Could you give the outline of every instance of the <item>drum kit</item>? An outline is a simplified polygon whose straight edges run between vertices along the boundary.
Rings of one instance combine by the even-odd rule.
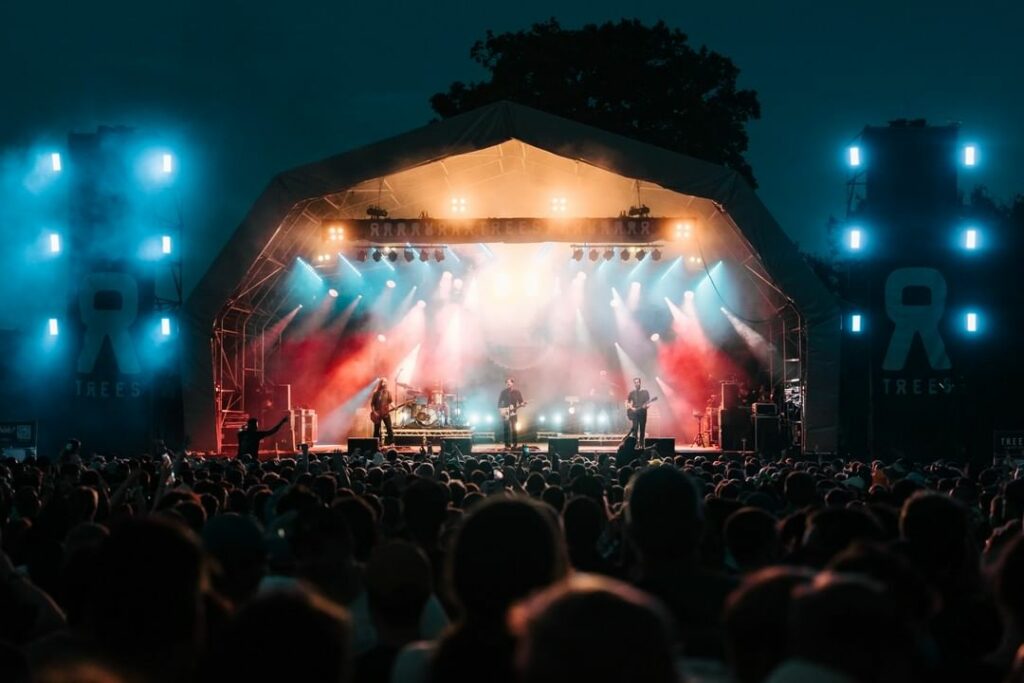
[[[458,392],[444,385],[439,385],[424,389],[398,382],[398,387],[404,390],[409,404],[400,410],[400,417],[397,421],[400,427],[411,428],[432,428],[457,426],[461,424],[462,404]]]

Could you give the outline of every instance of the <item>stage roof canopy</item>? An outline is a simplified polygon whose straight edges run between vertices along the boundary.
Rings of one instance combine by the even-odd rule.
[[[806,447],[833,451],[837,442],[839,310],[835,301],[743,178],[735,171],[508,102],[501,102],[282,173],[270,182],[188,299],[182,326],[186,429],[197,444],[212,444],[214,392],[209,339],[216,320],[241,293],[273,286],[273,273],[267,264],[282,263],[316,252],[324,220],[366,219],[366,209],[373,204],[387,210],[391,219],[414,219],[423,215],[449,217],[453,198],[466,201],[466,214],[482,218],[550,217],[554,199],[565,202],[567,215],[612,218],[632,206],[647,205],[652,217],[694,218],[706,252],[744,264],[764,287],[772,306],[793,305],[799,313],[807,346],[804,357]],[[551,241],[571,241],[552,233]]]

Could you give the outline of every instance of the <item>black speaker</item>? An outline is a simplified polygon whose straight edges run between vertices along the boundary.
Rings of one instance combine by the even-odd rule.
[[[378,448],[377,440],[373,438],[349,438],[347,444],[347,453],[352,456],[357,448],[363,456],[368,456],[373,454]]]
[[[763,457],[777,459],[781,453],[781,437],[780,422],[778,416],[755,416],[754,421],[754,450]]]
[[[730,409],[721,409],[719,413],[720,435],[720,447],[724,450],[730,451],[741,450],[745,445],[748,450],[753,448],[753,435],[749,407],[737,407]]]
[[[732,409],[738,406],[739,402],[739,385],[734,382],[721,382],[721,403],[720,407],[723,409]]]
[[[442,441],[442,452],[452,454],[455,447],[464,456],[468,456],[472,454],[472,438],[444,438]]]
[[[620,468],[633,462],[639,459],[644,455],[643,451],[636,450],[636,438],[632,436],[628,436],[618,448],[616,452],[616,467]]]
[[[579,453],[579,438],[551,438],[547,440],[549,453],[553,452],[563,459],[574,457]]]
[[[675,453],[675,446],[676,442],[674,438],[646,438],[646,448],[654,448],[658,454],[658,457],[662,459],[669,459],[674,457]]]

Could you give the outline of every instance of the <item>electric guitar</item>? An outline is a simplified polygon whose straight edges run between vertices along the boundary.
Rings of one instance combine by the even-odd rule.
[[[526,405],[526,401],[517,404],[513,404],[499,409],[499,412],[503,420],[508,420],[515,417],[519,408]]]
[[[415,400],[410,400],[393,407],[383,413],[379,413],[375,410],[371,408],[370,415],[371,422],[376,425],[381,422],[385,414],[389,414],[399,409],[415,402]]]
[[[650,399],[641,406],[637,407],[627,407],[627,416],[628,420],[632,421],[636,420],[641,411],[646,411],[650,404],[658,400],[658,396]]]

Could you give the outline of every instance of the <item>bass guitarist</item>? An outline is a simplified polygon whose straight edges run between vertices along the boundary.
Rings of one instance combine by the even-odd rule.
[[[387,387],[387,378],[381,377],[377,386],[370,398],[371,418],[373,425],[373,436],[380,444],[381,430],[381,423],[383,423],[386,430],[386,444],[394,444],[394,436],[391,417],[393,399]]]
[[[632,436],[636,439],[635,446],[636,450],[643,450],[645,442],[648,406],[653,400],[647,390],[642,388],[641,378],[637,377],[633,379],[634,390],[630,392],[626,400],[627,416],[631,423],[630,431],[623,440],[624,442]]]
[[[499,395],[498,404],[499,412],[503,420],[504,440],[505,448],[514,448],[518,446],[517,421],[517,409],[525,404],[521,392],[515,388],[515,379],[510,377],[506,380],[505,387]]]

